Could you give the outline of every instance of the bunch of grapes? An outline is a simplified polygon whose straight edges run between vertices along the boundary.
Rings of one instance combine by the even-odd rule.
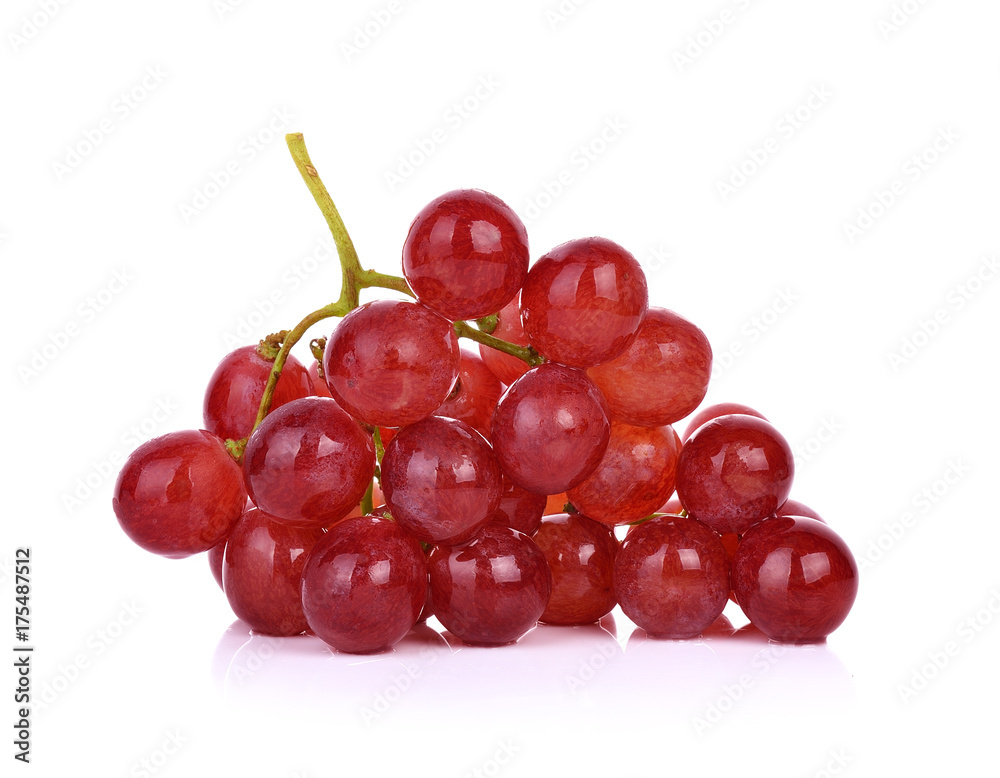
[[[171,433],[145,443],[129,457],[116,483],[113,506],[121,526],[135,544],[174,559],[205,552],[234,612],[257,633],[286,636],[310,632],[341,652],[384,652],[432,613],[456,638],[473,645],[513,644],[538,623],[577,625],[595,622],[617,606],[652,637],[683,639],[698,636],[720,616],[731,596],[768,638],[794,642],[822,641],[846,616],[857,594],[857,565],[843,540],[806,506],[788,499],[793,481],[793,455],[784,437],[754,409],[731,404],[699,409],[707,391],[712,361],[711,346],[700,328],[668,309],[650,306],[643,269],[625,247],[597,236],[566,242],[530,263],[526,227],[499,198],[479,190],[454,190],[430,202],[415,218],[402,248],[402,278],[362,270],[338,214],[296,134],[288,146],[336,238],[344,274],[341,298],[296,326],[226,355],[207,384],[202,429]],[[314,361],[307,367],[288,352],[309,327],[332,316],[342,317],[328,337],[312,340]],[[359,303],[360,288],[389,288],[410,297]],[[672,427],[691,415],[683,440]],[[460,336],[478,344],[478,350],[460,347]]]

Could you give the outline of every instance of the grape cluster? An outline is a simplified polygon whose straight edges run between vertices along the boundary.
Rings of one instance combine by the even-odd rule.
[[[287,332],[225,356],[207,385],[202,430],[174,432],[147,442],[130,455],[116,483],[112,507],[124,532],[147,551],[173,558],[205,552],[235,614],[257,632],[274,635],[314,634],[341,652],[368,653],[386,650],[432,613],[456,638],[473,645],[510,645],[539,622],[560,625],[592,624],[617,605],[652,637],[687,639],[702,634],[733,597],[754,625],[775,641],[821,641],[844,620],[857,592],[857,566],[845,542],[807,507],[790,499],[794,460],[788,443],[764,417],[744,405],[711,406],[692,416],[706,396],[712,361],[711,346],[700,328],[668,309],[649,306],[644,270],[625,248],[605,238],[572,239],[530,263],[526,227],[501,199],[479,190],[457,190],[431,201],[414,219],[402,250],[403,283],[384,284],[413,297],[352,303],[327,339],[313,341],[316,360],[308,367],[288,354]],[[683,441],[672,425],[691,416]],[[460,346],[459,335],[478,341],[478,352]]]

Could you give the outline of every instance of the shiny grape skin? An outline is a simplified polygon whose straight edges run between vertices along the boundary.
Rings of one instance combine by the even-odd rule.
[[[302,605],[309,627],[315,634],[336,650],[348,653],[366,654],[386,651],[406,635],[416,622],[426,600],[428,577],[424,552],[418,542],[402,530],[396,522],[380,517],[367,516],[348,519],[329,530],[309,554],[302,577]]]
[[[501,499],[502,475],[492,448],[483,436],[465,423],[458,420],[433,416],[400,429],[387,446],[381,464],[381,485],[392,516],[406,532],[422,542],[455,544],[469,540],[495,514]]]
[[[458,338],[448,320],[420,304],[406,301],[380,300],[360,306],[346,315],[328,339],[324,353],[324,374],[332,395],[340,406],[358,420],[373,426],[398,427],[415,422],[432,414],[449,396],[457,379],[461,358]]]
[[[672,427],[639,427],[613,421],[608,446],[597,468],[581,482],[567,492],[568,501],[579,511],[592,519],[611,525],[633,522],[658,510],[674,491],[677,466],[680,450]]]
[[[570,241],[558,246],[536,261],[529,271],[521,293],[521,322],[531,344],[549,360],[573,367],[586,368],[612,360],[626,350],[633,341],[646,313],[648,302],[647,284],[641,267],[632,255],[621,246],[604,238],[594,237]]]
[[[535,493],[549,495],[563,492],[579,483],[596,468],[608,445],[611,427],[604,398],[583,371],[550,362],[530,370],[507,389],[495,410],[490,438],[504,474],[524,489]]]
[[[733,590],[738,603],[752,623],[773,641],[804,643],[822,641],[845,620],[856,598],[858,587],[858,567],[851,551],[840,536],[822,522],[802,517],[775,517],[750,528],[741,538],[733,560]]]
[[[587,373],[607,399],[611,419],[638,426],[657,427],[674,423],[694,411],[705,397],[712,368],[712,350],[707,337],[697,326],[675,313],[662,308],[650,307],[634,340],[625,352],[612,360],[588,369]]]
[[[348,514],[360,501],[372,480],[375,467],[375,449],[371,436],[332,399],[313,397],[294,401],[269,414],[249,439],[244,455],[244,471],[248,489],[255,505],[275,519],[302,526],[326,527]]]
[[[211,572],[220,589],[224,591],[223,578],[223,564],[226,541],[224,539],[205,552],[206,553]]]
[[[521,287],[528,271],[529,253],[526,228],[514,211],[496,196],[482,190],[469,189],[451,191],[433,200],[421,210],[411,225],[402,250],[402,273],[420,302],[452,321],[480,318],[497,312],[513,298]]]
[[[658,508],[656,512],[674,515],[679,515],[683,508],[678,498],[674,495]],[[681,449],[679,445],[677,449]]]
[[[808,506],[801,502],[793,499],[787,499],[778,510],[776,516],[788,516],[810,518],[817,520],[823,523],[827,523],[818,513]]]
[[[578,514],[561,513],[544,517],[533,539],[546,558],[552,575],[552,592],[548,605],[540,618],[543,623],[559,625],[581,625],[595,622],[611,611],[617,603],[613,588],[613,568],[618,545],[610,527]]]
[[[243,511],[247,496],[241,471],[218,436],[203,430],[186,430],[166,434],[141,444],[126,460],[115,485],[112,505],[120,525],[133,542],[148,551],[171,558],[181,558],[208,550],[224,539]]]
[[[461,640],[471,645],[496,646],[514,643],[535,625],[547,606],[552,590],[552,578],[544,555],[530,538],[514,529],[490,522],[468,543],[458,547],[439,546],[432,552],[428,563],[434,613],[444,627]]]
[[[691,437],[694,431],[707,422],[720,416],[736,414],[748,415],[767,420],[764,416],[752,408],[743,404],[727,402],[707,406],[692,416],[684,432],[682,439],[684,441]]]
[[[319,372],[320,364],[314,359],[308,369],[309,374],[313,389],[313,393],[315,396],[332,398],[332,395],[326,382],[325,377],[320,377]]]
[[[530,536],[537,530],[540,524],[548,502],[547,496],[530,492],[521,488],[504,475],[502,479],[501,498],[499,506],[491,520],[513,528]]]
[[[488,369],[504,384],[508,386],[530,369],[530,365],[517,357],[497,350],[483,344],[479,344],[479,352]],[[491,334],[497,338],[516,345],[524,347],[530,345],[521,325],[520,314],[520,298],[517,294],[514,299],[497,313],[497,326]]]
[[[617,554],[614,569],[614,591],[625,615],[654,638],[683,639],[697,637],[714,622],[723,611],[731,589],[729,559],[718,534],[697,519],[672,516],[652,518],[629,532]]]
[[[678,462],[676,479],[677,495],[688,514],[704,522],[721,534],[733,532],[742,534],[754,524],[774,514],[786,500],[791,489],[794,471],[793,454],[785,438],[767,421],[743,413],[718,417],[700,427],[684,445]]]
[[[248,436],[253,427],[273,363],[257,354],[257,346],[246,346],[237,349],[224,357],[209,380],[203,403],[203,422],[206,429],[224,439],[240,440]],[[290,401],[315,394],[308,370],[293,355],[289,355],[276,385],[271,404],[272,410]]]
[[[457,419],[466,422],[488,439],[492,421],[493,412],[504,388],[502,384],[486,366],[482,358],[476,353],[462,348],[458,379],[453,390],[446,401],[432,415]]]
[[[302,633],[308,628],[301,602],[301,579],[308,553],[325,534],[321,528],[296,527],[275,521],[258,509],[250,509],[237,521],[226,542],[223,567],[223,589],[234,613],[256,633],[277,636],[289,636]]]

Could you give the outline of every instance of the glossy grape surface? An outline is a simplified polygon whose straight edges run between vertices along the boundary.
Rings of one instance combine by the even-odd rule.
[[[545,557],[534,542],[522,532],[490,522],[468,544],[456,547],[438,546],[428,560],[434,612],[444,627],[461,640],[472,645],[495,646],[515,642],[534,626],[544,611],[551,595],[552,579]]]
[[[708,339],[699,328],[674,312],[650,306],[633,342],[626,351],[611,361],[588,369],[588,374],[607,399],[612,420],[643,427],[660,427],[682,419],[695,410],[705,397],[712,368],[712,351]]]
[[[223,358],[210,379],[205,394],[203,406],[203,422],[206,429],[224,439],[239,440],[248,436],[253,426],[273,364],[258,354],[256,346],[246,346],[235,350]],[[292,355],[288,355],[273,393],[271,408],[273,410],[292,400],[314,395],[313,385],[307,369]]]
[[[674,491],[676,471],[680,451],[673,430],[669,425],[661,427],[639,427],[617,422],[612,424],[609,443],[599,464],[582,482],[568,490],[567,497],[577,510],[591,518],[612,525],[633,522],[656,511]]]
[[[734,556],[732,569],[734,594],[738,603],[752,623],[771,639],[784,642],[821,642],[844,621],[854,603],[858,589],[858,568],[852,553],[839,535],[822,522],[807,518],[775,517],[750,528],[743,536]]]
[[[399,427],[428,417],[447,399],[455,384],[460,366],[460,349],[457,336],[448,320],[421,304],[403,301],[381,300],[362,305],[345,316],[328,340],[324,353],[324,373],[332,395],[339,405],[356,419],[374,426]]]
[[[225,549],[225,538],[207,551],[206,554],[211,572],[220,589],[224,590],[223,577],[223,564]]]
[[[612,360],[626,350],[632,342],[646,314],[648,299],[646,280],[640,265],[628,251],[610,240],[595,237],[570,241],[555,248],[539,259],[530,269],[521,292],[521,316],[522,324],[531,344],[548,359],[564,365],[585,368]]]
[[[308,369],[309,374],[313,389],[313,393],[315,396],[332,398],[329,388],[324,377],[320,376],[319,363],[314,359]]]
[[[301,594],[301,579],[308,553],[324,534],[322,529],[291,526],[275,521],[259,510],[253,509],[243,514],[232,530],[226,543],[223,567],[223,588],[234,614],[259,634],[289,636],[303,633],[308,627],[302,607]]]
[[[244,471],[249,492],[256,506],[274,518],[293,524],[325,527],[345,516],[359,503],[374,475],[375,451],[372,439],[357,422],[329,398],[312,397],[294,401],[269,414],[248,441],[244,456]]]
[[[496,313],[518,293],[528,271],[529,256],[527,232],[519,217],[500,198],[480,190],[468,189],[449,192],[426,204],[412,224],[403,247],[402,266],[404,277],[421,302],[450,320],[473,319]]]
[[[654,518],[638,526],[627,535],[617,555],[614,570],[614,590],[624,613],[652,637],[682,639],[697,637],[721,615],[730,594],[730,569],[729,560],[718,534],[696,519],[669,516]]]
[[[533,539],[545,556],[552,575],[552,595],[539,621],[559,625],[580,625],[595,622],[612,610],[616,604],[612,576],[618,544],[610,528],[583,515],[562,513],[544,517]]]
[[[605,399],[583,371],[551,363],[531,369],[510,386],[501,399],[494,414],[491,440],[503,473],[524,489],[535,493],[549,495],[563,492],[580,482],[596,468],[608,444],[611,426],[607,416]]]
[[[392,520],[367,516],[348,519],[330,530],[314,547],[306,562],[302,580],[302,605],[310,629],[333,648],[348,653],[375,653],[387,650],[407,634],[416,622],[426,599],[428,576],[424,552],[417,541],[408,535]]]
[[[752,416],[739,414],[718,417],[700,427],[684,445],[678,462],[676,482],[678,497],[688,513],[704,522],[721,534],[731,532],[741,534],[754,524],[772,515],[785,502],[791,489],[794,469],[792,451],[784,437],[768,422]]]
[[[827,523],[818,513],[808,506],[797,500],[791,499],[787,499],[778,510],[776,516],[789,516],[811,518],[819,521],[823,523]]]
[[[452,418],[465,422],[489,439],[493,413],[504,387],[478,354],[462,348],[458,378],[454,388],[446,401],[434,411],[434,415]]]
[[[738,414],[748,415],[767,420],[763,415],[748,406],[738,403],[726,402],[705,407],[692,416],[685,429],[682,440],[686,441],[697,429],[705,423],[720,416]]]
[[[142,444],[128,458],[118,476],[113,495],[113,509],[121,527],[132,541],[147,551],[171,558],[181,558],[208,550],[224,539],[243,511],[247,497],[240,468],[228,453],[222,440],[212,433],[200,429],[168,433]]]
[[[386,447],[381,466],[381,482],[387,504],[392,515],[403,529],[419,540],[429,543],[459,543],[469,539],[494,515],[500,503],[502,480],[500,468],[489,444],[482,435],[461,421],[433,416],[401,429]]]
[[[538,529],[547,505],[547,496],[530,492],[520,487],[504,475],[502,480],[501,501],[491,520],[513,528],[530,536]]]

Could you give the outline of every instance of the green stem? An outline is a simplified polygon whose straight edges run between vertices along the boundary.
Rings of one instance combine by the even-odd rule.
[[[363,517],[371,514],[373,510],[373,494],[374,480],[369,485],[363,498],[360,504],[360,509]]]
[[[343,317],[360,305],[360,290],[375,287],[389,289],[410,297],[416,297],[404,278],[362,268],[356,249],[337,208],[311,160],[301,133],[286,134],[286,143],[296,167],[324,217],[337,247],[342,273],[341,291],[337,301],[315,311],[304,318],[295,328],[272,335],[261,344],[267,355],[274,354],[274,360],[251,433],[260,425],[270,410],[276,385],[291,349],[313,324],[331,317]],[[521,347],[493,337],[464,322],[455,322],[456,333],[520,358],[532,365],[540,364],[544,359],[533,349]],[[237,461],[241,462],[247,439],[227,441],[227,448]],[[370,511],[372,497],[370,491],[366,498]],[[381,441],[376,430],[376,445],[381,447]]]
[[[344,223],[330,195],[311,160],[302,133],[286,134],[286,143],[293,160],[313,198],[324,217],[334,239],[343,273],[341,295],[342,301],[348,294],[353,302],[352,308],[357,307],[359,289],[355,277],[364,274],[355,248]]]
[[[403,278],[370,270],[361,270],[354,279],[358,289],[375,287],[393,290],[408,296],[415,298],[415,295],[409,287],[405,279]]]
[[[282,331],[282,343],[273,361],[255,421],[250,434],[260,425],[270,409],[277,383],[291,349],[301,338],[309,328],[318,322],[331,317],[342,317],[351,310],[340,300],[315,311],[307,316],[290,331]],[[237,462],[241,462],[249,436],[237,441],[230,440],[226,442],[229,453]]]
[[[481,331],[464,321],[456,321],[453,326],[458,336],[467,338],[518,358],[532,366],[538,366],[544,362],[544,358],[531,346],[523,347],[500,339]]]
[[[376,480],[381,484],[381,476],[380,467],[384,452],[384,445],[381,438],[380,428],[375,426],[372,433],[374,446],[376,454],[376,459],[375,476],[368,488],[361,504],[361,508],[363,515],[369,515],[372,511],[374,507],[373,502],[373,494],[374,484]]]
[[[291,349],[301,338],[309,328],[318,322],[331,317],[342,317],[351,310],[342,300],[315,311],[307,316],[285,335],[281,346],[274,360],[252,431],[258,427],[269,411],[277,382]]]

